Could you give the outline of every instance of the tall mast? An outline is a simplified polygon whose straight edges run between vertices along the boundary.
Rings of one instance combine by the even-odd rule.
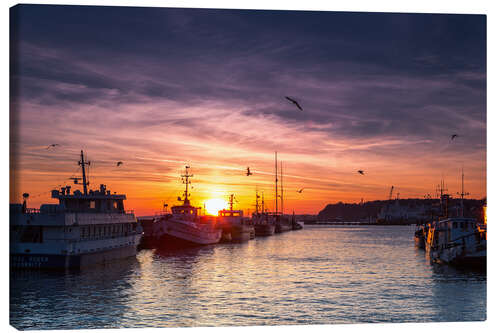
[[[184,205],[189,205],[190,203],[188,196],[189,198],[188,187],[190,183],[191,185],[191,181],[189,181],[189,178],[194,176],[192,175],[194,174],[190,174],[189,175],[188,170],[190,167],[191,166],[185,166],[185,174],[182,174],[181,177],[183,180],[184,185],[185,183],[184,200]]]
[[[262,192],[262,196],[261,200],[262,198],[262,203],[261,208],[263,214],[265,212],[264,197],[264,192]]]
[[[464,217],[464,196],[469,195],[469,193],[464,192],[464,171],[462,166],[462,168],[461,189],[461,193],[456,193],[459,194],[461,197],[461,217]]]
[[[259,197],[257,187],[256,190],[256,206],[255,204],[256,210],[256,214],[260,213],[259,212]]]
[[[277,166],[277,153],[275,150],[275,211],[276,215],[278,211],[278,183]]]
[[[232,212],[233,208],[233,204],[234,194],[231,194],[230,197],[230,209]]]
[[[281,170],[281,214],[285,213],[284,212],[284,207],[283,190],[283,163],[281,160],[280,164]]]
[[[82,175],[83,185],[84,195],[86,195],[88,194],[87,189],[87,185],[89,185],[89,182],[87,181],[85,169],[85,165],[90,165],[90,162],[85,162],[84,157],[83,150],[81,150],[81,159],[78,163],[82,168]]]

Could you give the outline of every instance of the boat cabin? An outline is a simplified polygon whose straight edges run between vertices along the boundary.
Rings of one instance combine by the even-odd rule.
[[[99,213],[125,213],[123,201],[127,196],[120,194],[111,194],[104,184],[101,184],[99,190],[90,190],[87,195],[81,192],[82,191],[76,190],[70,195],[70,186],[63,187],[59,190],[52,190],[52,198],[59,199],[59,205],[44,205],[40,208],[46,210],[55,209],[62,208],[66,211],[74,212]]]
[[[241,210],[229,210],[223,209],[218,212],[218,216],[221,217],[243,217],[243,211]]]
[[[183,220],[196,221],[198,218],[198,211],[200,208],[192,206],[188,203],[189,204],[185,204],[177,206],[172,206],[171,209],[173,217],[182,218]]]

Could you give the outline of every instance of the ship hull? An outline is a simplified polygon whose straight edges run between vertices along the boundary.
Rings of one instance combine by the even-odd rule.
[[[13,254],[10,255],[10,267],[13,269],[45,269],[54,270],[79,269],[90,266],[104,264],[113,261],[129,257],[135,256],[137,252],[137,246],[133,244],[123,247],[96,252],[73,255],[39,254],[27,254],[29,253]]]
[[[283,223],[284,224],[279,223],[276,225],[276,229],[275,232],[277,233],[281,233],[292,230],[292,226],[291,224],[287,224]]]
[[[196,226],[184,223],[172,219],[165,222],[166,229],[163,235],[161,236],[160,245],[169,247],[174,246],[195,246],[215,244],[220,242],[223,230],[210,227],[206,225],[200,226]]]
[[[205,241],[201,242],[200,240],[195,241],[173,235],[168,233],[163,235],[154,241],[154,246],[151,248],[166,249],[174,249],[187,248],[204,246],[212,244],[220,243],[221,236],[217,241],[210,241],[212,242]]]
[[[275,225],[273,224],[256,224],[254,225],[255,231],[255,235],[258,236],[270,236],[274,234],[275,232]]]
[[[222,239],[227,242],[245,242],[251,239],[255,238],[255,231],[253,226],[247,225],[233,225],[235,226],[230,226],[223,229],[223,234]]]

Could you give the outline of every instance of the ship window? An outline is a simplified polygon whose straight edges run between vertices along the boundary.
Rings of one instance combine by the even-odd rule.
[[[453,228],[457,228],[457,222],[453,222]]]
[[[118,208],[118,204],[117,201],[113,201],[113,208],[116,209]]]
[[[96,204],[95,201],[91,200],[93,201],[90,201],[90,209],[95,209],[96,208]]]

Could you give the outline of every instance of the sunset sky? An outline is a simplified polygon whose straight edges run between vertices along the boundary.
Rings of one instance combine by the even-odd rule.
[[[265,192],[266,206],[272,210],[274,194],[274,151],[284,166],[285,213],[316,213],[329,203],[387,199],[392,184],[402,198],[423,198],[427,193],[435,196],[436,186],[443,177],[452,196],[460,190],[461,167],[465,172],[465,185],[471,199],[486,197],[486,16],[477,15],[444,15],[142,8],[22,5],[11,8],[11,156],[11,202],[20,202],[22,192],[30,193],[29,207],[52,201],[49,191],[60,185],[72,185],[68,178],[78,173],[78,155],[82,148],[91,162],[90,179],[92,189],[104,182],[112,192],[127,194],[126,208],[141,216],[160,210],[164,201],[173,206],[184,188],[179,177],[185,165],[191,165],[193,203],[201,206],[207,199],[225,199],[234,192],[240,209],[252,208],[256,189]],[[284,98],[294,97],[303,108],[302,112]],[[253,174],[246,177],[247,166]],[[45,149],[56,142],[60,146]]]

